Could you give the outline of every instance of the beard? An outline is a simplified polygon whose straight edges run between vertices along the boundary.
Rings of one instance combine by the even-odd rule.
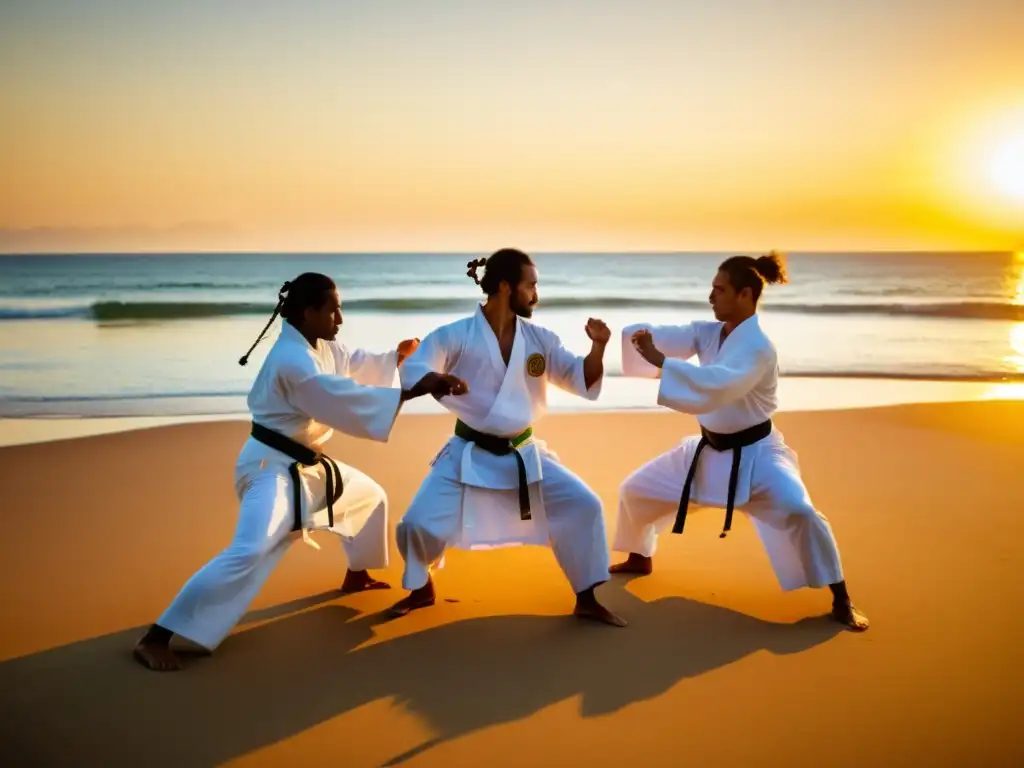
[[[522,303],[516,299],[511,301],[510,302],[510,308],[514,314],[520,317],[529,319],[533,313],[534,305]]]

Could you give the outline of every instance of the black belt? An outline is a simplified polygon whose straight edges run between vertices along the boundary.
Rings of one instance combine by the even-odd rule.
[[[514,454],[517,464],[519,480],[519,498],[521,519],[525,521],[532,519],[527,480],[524,461],[520,453],[515,449],[533,435],[532,426],[512,438],[496,436],[480,432],[458,419],[455,426],[455,435],[468,441],[495,455],[503,455]]]
[[[731,527],[741,453],[742,448],[753,444],[770,435],[773,429],[771,419],[736,433],[725,434],[713,433],[701,427],[702,435],[696,449],[684,484],[672,533],[677,534],[682,533],[687,513],[692,482],[698,465],[698,459],[704,447],[709,445],[715,450],[721,452],[728,450],[733,450],[731,471],[729,480],[725,523],[720,538],[724,538]]]
[[[329,524],[332,528],[334,524],[333,504],[339,500],[343,492],[343,481],[338,466],[329,456],[315,451],[275,431],[253,422],[250,435],[258,441],[292,458],[294,462],[288,467],[293,487],[294,524],[292,530],[302,530],[301,488],[299,470],[300,466],[323,465],[326,471],[326,496]]]

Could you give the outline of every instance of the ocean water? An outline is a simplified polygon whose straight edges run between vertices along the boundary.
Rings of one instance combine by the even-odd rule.
[[[251,381],[278,331],[274,326],[243,368],[237,362],[267,321],[281,283],[303,271],[325,272],[340,284],[345,322],[340,337],[348,344],[382,350],[470,312],[484,296],[466,273],[466,261],[479,254],[167,254],[163,255],[48,255],[0,256],[0,417],[150,415],[240,413]],[[979,382],[1024,382],[1024,253],[840,254],[790,254],[790,284],[766,288],[761,308],[762,324],[778,346],[782,376]],[[707,301],[711,277],[726,254],[564,254],[535,254],[540,276],[540,304],[533,319],[559,333],[568,347],[584,354],[590,345],[582,329],[587,317],[601,317],[616,331],[631,321],[679,322],[712,317]],[[606,357],[608,403],[616,407],[653,407],[651,383],[616,378],[622,366],[617,343],[611,344]],[[554,393],[553,409],[574,408],[580,400]]]

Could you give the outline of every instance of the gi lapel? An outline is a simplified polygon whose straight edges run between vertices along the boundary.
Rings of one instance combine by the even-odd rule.
[[[742,351],[742,347],[760,331],[758,319],[757,313],[737,325],[724,341],[721,341],[721,330],[719,329],[717,338],[719,342],[716,359],[720,359],[725,351],[732,353],[740,350],[733,349],[738,347]]]
[[[277,342],[295,346],[296,351],[301,350],[301,354],[310,355],[316,361],[317,369],[323,373],[336,373],[336,363],[333,352],[322,340],[318,340],[315,347],[311,346],[309,342],[296,328],[286,321],[282,321],[282,328]],[[346,371],[340,371],[343,375]]]
[[[499,375],[504,376],[507,368],[504,362],[497,337],[483,313],[482,305],[478,305],[475,318],[476,332],[483,337],[484,342],[487,347],[490,359],[492,363]],[[515,343],[518,343],[519,329],[517,326]]]
[[[520,320],[516,317],[516,330],[508,365],[504,367],[504,376],[498,393],[481,430],[504,435],[520,431],[524,414],[529,414],[532,410],[531,396],[526,386],[525,361],[525,351],[527,343],[524,332],[524,327]]]

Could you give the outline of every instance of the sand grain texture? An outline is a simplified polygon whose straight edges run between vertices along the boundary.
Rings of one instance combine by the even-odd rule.
[[[853,595],[874,623],[867,635],[845,633],[821,617],[830,604],[824,591],[780,592],[751,524],[740,515],[728,540],[720,540],[721,511],[698,510],[681,538],[664,534],[653,576],[602,586],[601,595],[632,622],[626,630],[584,625],[567,618],[573,598],[547,549],[452,554],[436,580],[445,603],[395,622],[382,622],[379,612],[402,593],[396,590],[338,598],[345,562],[339,546],[321,534],[322,552],[294,545],[234,634],[209,659],[190,659],[184,673],[150,674],[131,662],[130,649],[142,627],[158,615],[186,579],[230,540],[236,519],[231,469],[247,428],[244,423],[197,423],[0,449],[4,517],[0,686],[0,765],[305,765],[321,759],[344,766],[605,766],[641,757],[644,766],[1024,765],[1021,627],[1024,404],[994,402],[783,414],[776,421],[798,452],[812,496],[835,526]],[[603,497],[612,537],[618,484],[631,470],[696,428],[692,419],[666,413],[552,415],[539,425],[540,435]],[[452,424],[445,417],[403,416],[387,446],[335,437],[330,453],[370,473],[389,491],[393,528]],[[397,586],[402,565],[393,545],[387,579]]]

